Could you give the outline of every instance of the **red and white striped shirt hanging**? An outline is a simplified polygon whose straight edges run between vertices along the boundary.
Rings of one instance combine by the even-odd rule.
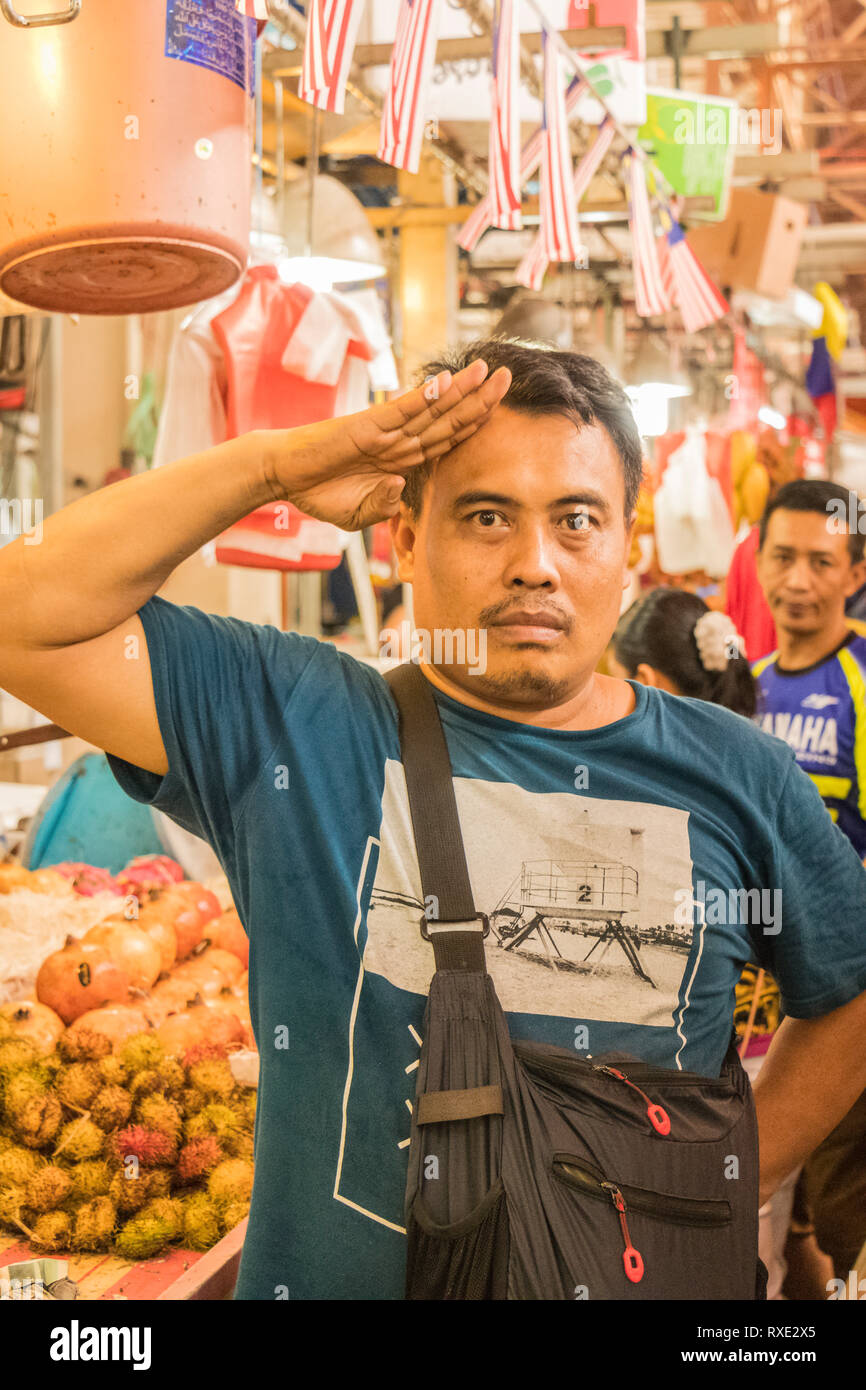
[[[544,89],[540,203],[540,231],[544,249],[549,261],[574,262],[578,257],[579,233],[572,189],[573,177],[562,77],[562,63],[557,47],[547,32],[543,30]]]
[[[262,21],[268,21],[268,10],[266,0],[235,0],[235,9],[247,17]]]
[[[676,219],[672,219],[672,224],[666,234],[667,252],[675,303],[682,317],[684,327],[688,333],[695,333],[717,321],[728,312],[729,305],[710,279],[686,241],[682,227]]]
[[[519,34],[515,0],[495,0],[493,42],[493,66],[491,80],[491,117],[489,131],[489,174],[491,205],[491,224],[496,227],[516,231],[522,227],[521,208],[519,109]]]
[[[476,205],[464,223],[457,240],[462,249],[471,252],[484,232],[493,225],[491,218],[492,200],[489,192]],[[521,150],[519,182],[521,187],[531,178],[540,166],[544,131],[540,125]],[[585,85],[582,78],[574,77],[565,94],[566,117],[570,120],[583,93]]]
[[[346,83],[351,65],[365,0],[309,0],[307,12],[307,29],[298,94],[301,99],[323,110],[340,114],[344,112]]]
[[[594,143],[584,154],[575,169],[573,179],[573,193],[574,207],[578,205],[615,137],[616,132],[613,121],[606,116],[599,128]],[[516,278],[519,283],[535,290],[540,289],[549,263],[544,251],[540,232],[518,266]]]
[[[438,33],[438,0],[402,0],[395,41],[393,46],[377,153],[379,160],[411,173],[418,172],[424,121],[424,96],[435,56]]]
[[[632,241],[632,253],[635,287],[635,308],[641,317],[660,315],[672,307],[672,301],[665,293],[653,230],[643,162],[630,152],[626,157],[629,198],[629,219]]]

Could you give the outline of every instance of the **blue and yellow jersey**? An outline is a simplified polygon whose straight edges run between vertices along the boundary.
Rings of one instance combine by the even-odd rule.
[[[813,666],[793,671],[779,668],[777,651],[760,659],[751,667],[760,691],[757,721],[764,730],[784,740],[794,750],[799,766],[812,778],[833,820],[852,843],[862,860],[866,855],[866,625],[850,622],[851,632],[838,648]]]

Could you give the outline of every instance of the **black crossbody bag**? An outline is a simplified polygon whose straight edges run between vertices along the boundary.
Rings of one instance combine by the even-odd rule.
[[[425,903],[438,902],[438,916],[421,920],[421,933],[432,945],[435,967],[425,1012],[423,1044],[412,1117],[406,1199],[408,1250],[405,1297],[412,1300],[753,1299],[765,1297],[766,1271],[758,1258],[758,1132],[751,1087],[732,1042],[718,1079],[651,1066],[623,1052],[583,1058],[557,1047],[513,1040],[486,967],[484,945],[490,923],[475,909],[460,830],[449,755],[431,686],[416,665],[394,668],[386,677],[399,708],[402,754]]]

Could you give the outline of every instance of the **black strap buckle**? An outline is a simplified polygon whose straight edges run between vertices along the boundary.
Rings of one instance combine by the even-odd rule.
[[[455,921],[448,921],[428,920],[424,914],[420,920],[420,927],[422,938],[426,941],[431,941],[430,931],[455,933],[462,932],[476,932],[480,921],[482,928],[482,939],[486,938],[490,931],[490,922],[486,913],[477,913],[473,918]]]

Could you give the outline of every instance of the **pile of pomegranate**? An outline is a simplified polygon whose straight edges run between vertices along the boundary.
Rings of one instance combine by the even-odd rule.
[[[216,895],[200,883],[184,881],[180,867],[165,856],[144,856],[130,863],[114,881],[105,871],[81,864],[54,865],[53,870],[67,879],[77,893],[97,893],[108,887],[124,896],[121,908],[77,939],[69,935],[64,946],[44,959],[36,979],[36,1000],[6,1010],[17,1015],[17,1031],[48,1050],[67,1027],[104,1033],[115,1047],[142,1030],[154,1030],[169,1055],[181,1056],[195,1043],[216,1043],[231,1051],[254,1048],[247,993],[248,939],[234,907],[224,912]]]

